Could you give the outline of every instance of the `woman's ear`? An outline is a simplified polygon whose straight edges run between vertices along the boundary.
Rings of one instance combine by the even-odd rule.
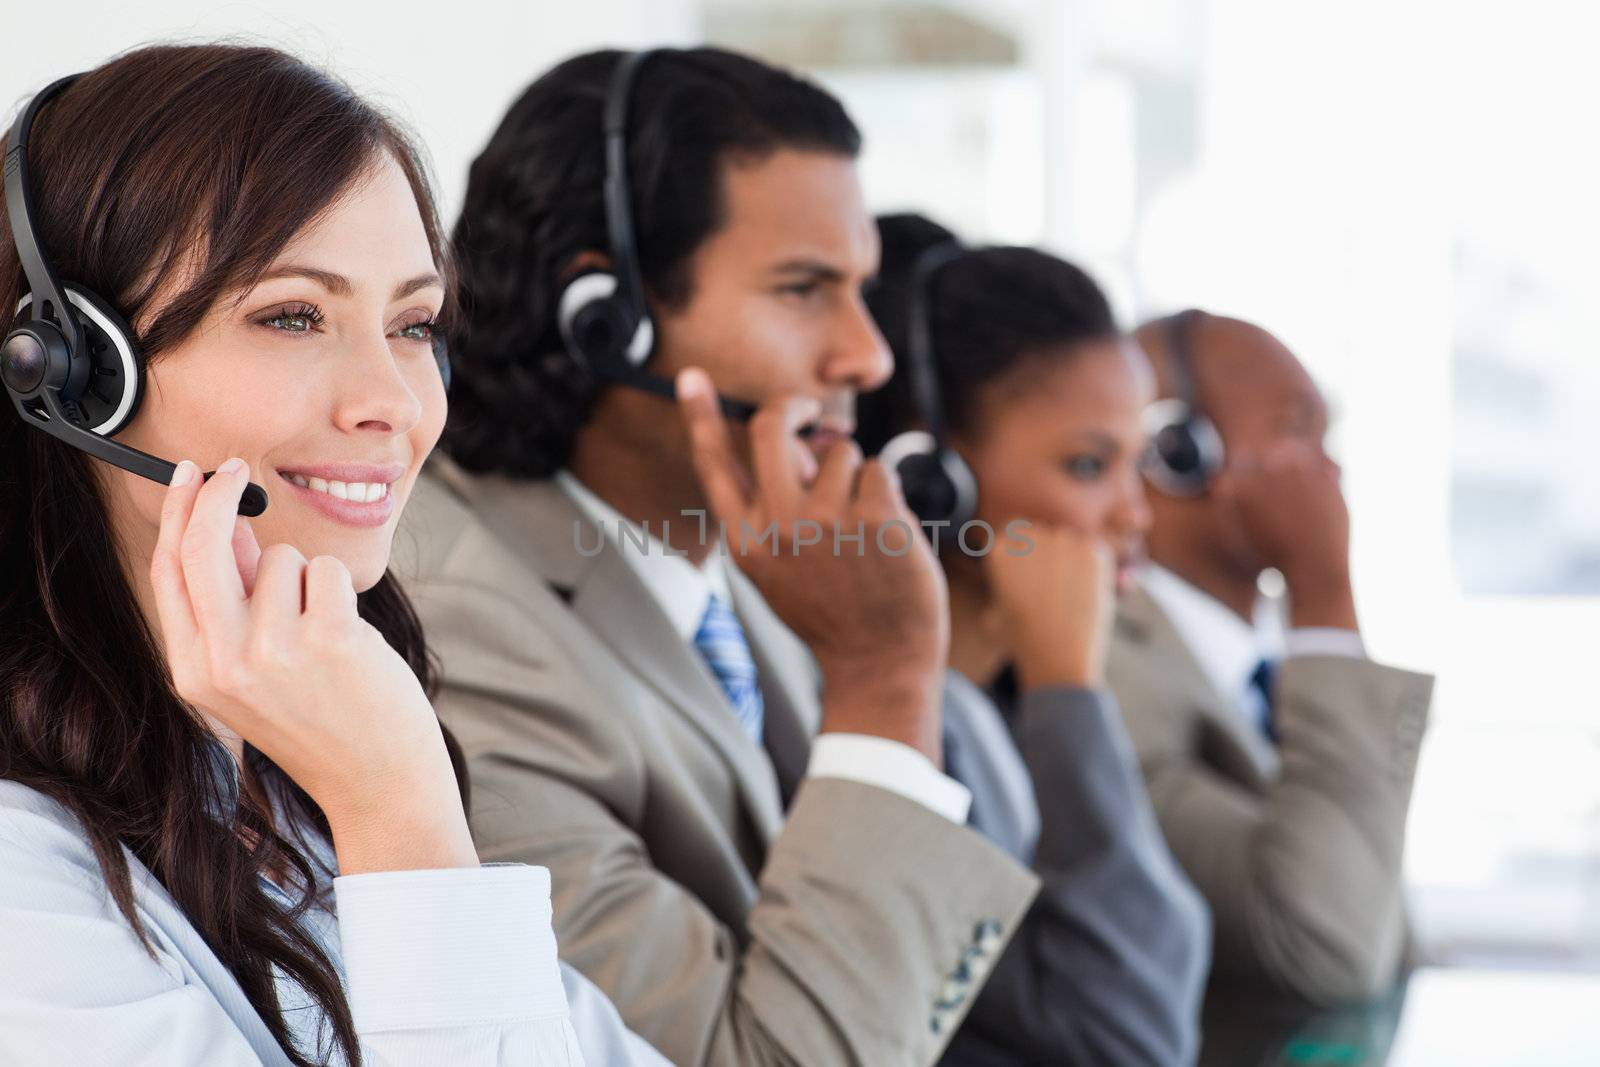
[[[608,272],[612,270],[612,263],[608,254],[595,250],[584,250],[574,255],[558,274],[558,285],[563,286],[574,278],[582,274],[595,271],[603,271]]]

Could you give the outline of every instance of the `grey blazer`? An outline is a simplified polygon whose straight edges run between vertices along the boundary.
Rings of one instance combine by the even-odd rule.
[[[437,457],[417,485],[395,555],[444,670],[438,708],[469,754],[474,780],[474,831],[484,858],[533,861],[552,870],[556,927],[562,955],[608,993],[630,1026],[679,1064],[894,1067],[935,1062],[1037,889],[1032,873],[976,833],[887,790],[840,779],[802,777],[820,711],[814,662],[738,572],[730,569],[733,600],[757,660],[766,706],[766,752],[754,745],[728,711],[721,689],[611,541],[589,556],[573,540],[580,513],[557,484],[470,476]]]
[[[1034,867],[1043,882],[1042,891],[995,968],[944,1064],[1144,1065],[1170,1067],[1194,1062],[1199,1042],[1199,1010],[1209,959],[1209,919],[1204,904],[1171,857],[1152,811],[1114,699],[1095,690],[1055,688],[1024,694],[1007,719],[986,693],[954,670],[947,679],[944,707],[948,770],[974,793],[970,824]]]
[[[1249,728],[1210,683],[1174,626],[1148,594],[1139,589],[1123,599],[1108,670],[1169,846],[1213,910],[1217,975],[1271,983],[1319,1003],[1373,996],[1393,982],[1406,943],[1402,881],[1404,832],[1415,767],[1431,698],[1432,678],[1365,660],[1331,656],[1290,657],[1277,672],[1275,699],[1280,748]]]

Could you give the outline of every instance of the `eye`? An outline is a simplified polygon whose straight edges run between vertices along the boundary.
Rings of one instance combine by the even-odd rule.
[[[432,319],[412,323],[402,326],[396,331],[397,335],[405,339],[429,343],[433,341],[436,322]]]
[[[806,281],[780,286],[777,291],[779,294],[800,299],[808,299],[820,292],[820,285],[813,281]]]
[[[273,310],[256,320],[260,325],[290,333],[300,334],[312,332],[324,323],[324,315],[320,308],[311,304],[295,304],[281,307]]]
[[[1106,461],[1101,457],[1090,454],[1080,454],[1068,458],[1062,465],[1068,474],[1077,479],[1084,481],[1095,481],[1103,475],[1106,469]]]

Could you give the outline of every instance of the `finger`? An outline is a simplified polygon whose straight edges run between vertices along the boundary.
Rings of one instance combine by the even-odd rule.
[[[709,379],[699,368],[687,368],[676,377],[676,388],[680,412],[689,435],[692,461],[708,504],[723,523],[733,525],[746,518],[751,508],[749,476],[734,451],[728,429]]]
[[[898,472],[875,458],[861,463],[856,484],[856,499],[858,508],[864,515],[881,521],[891,517],[901,518],[917,529],[919,521],[905,501]]]
[[[766,405],[752,418],[750,425],[750,443],[758,496],[768,516],[786,518],[797,514],[805,483],[815,474],[814,459],[809,464],[797,454],[808,451],[799,442],[797,430],[820,417],[821,405],[815,397],[790,396]]]
[[[158,619],[169,653],[193,647],[198,638],[198,625],[191,605],[180,556],[181,541],[200,487],[199,468],[193,463],[186,460],[178,464],[163,501],[157,541],[152,558],[150,574]]]
[[[821,509],[836,514],[844,509],[855,494],[856,482],[863,460],[861,450],[854,440],[846,439],[834,443],[825,454],[820,470],[810,489],[811,499]]]
[[[305,574],[305,617],[329,621],[347,621],[357,616],[357,596],[350,571],[342,561],[332,556],[316,556],[307,563]]]
[[[238,503],[248,480],[244,461],[230,458],[199,490],[179,550],[196,622],[207,640],[242,638],[247,622],[245,590],[232,545]]]
[[[253,596],[262,554],[249,519],[243,516],[237,516],[232,533],[231,544],[237,569],[247,598]]]
[[[253,628],[267,632],[280,632],[296,623],[304,610],[307,560],[293,545],[279,543],[261,553],[249,609]]]

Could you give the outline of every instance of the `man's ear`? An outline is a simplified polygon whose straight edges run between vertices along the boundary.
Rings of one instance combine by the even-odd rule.
[[[582,274],[597,271],[604,271],[608,272],[612,270],[612,261],[606,253],[591,249],[578,252],[568,262],[558,275],[558,284],[564,286],[574,278]]]

